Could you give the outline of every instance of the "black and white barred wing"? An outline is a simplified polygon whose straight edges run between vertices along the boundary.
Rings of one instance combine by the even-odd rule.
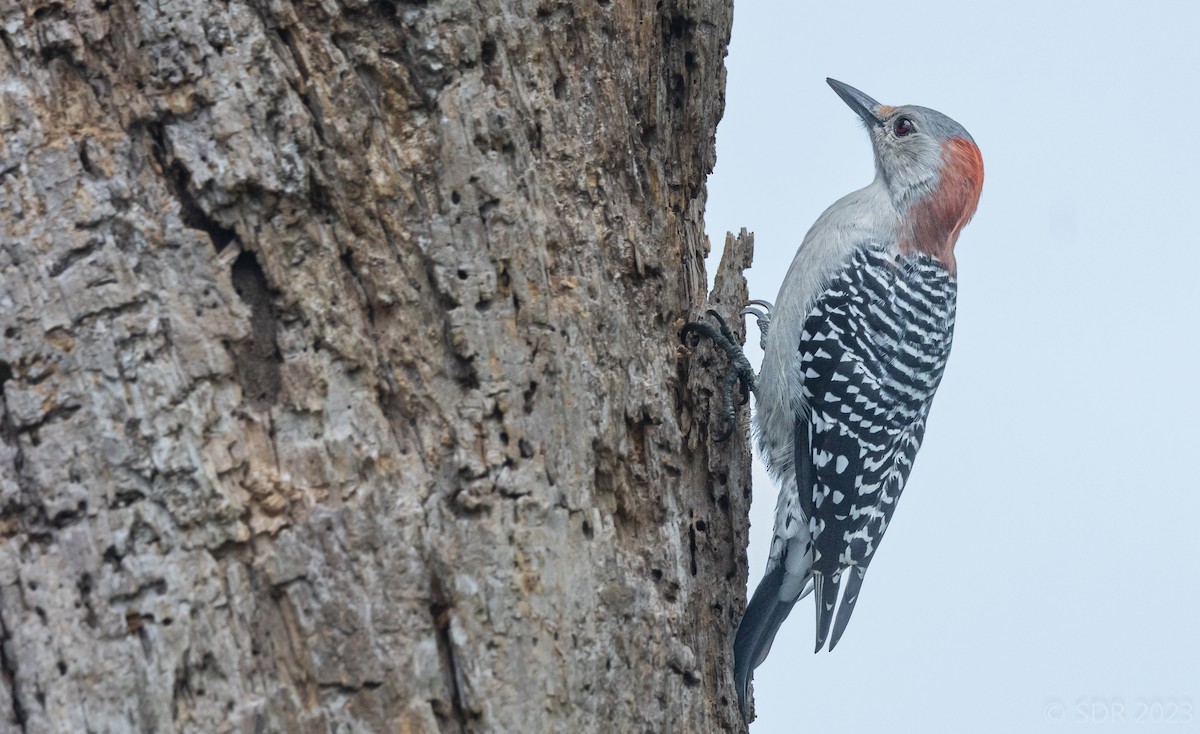
[[[850,618],[864,574],[892,516],[924,434],[925,421],[951,347],[956,282],[939,263],[925,255],[899,255],[893,250],[873,248],[861,250],[833,280],[806,320],[800,346],[804,396],[809,410],[806,436],[798,437],[798,447],[807,439],[811,458],[811,479],[807,495],[801,486],[801,501],[808,513],[814,544],[813,568],[817,611],[817,649],[821,648],[828,637],[841,584],[846,581],[829,648],[834,648]]]

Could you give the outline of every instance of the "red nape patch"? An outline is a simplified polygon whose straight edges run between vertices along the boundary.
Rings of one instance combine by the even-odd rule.
[[[943,163],[938,187],[933,193],[910,208],[905,217],[908,231],[900,243],[902,251],[922,251],[939,259],[953,275],[956,271],[953,249],[960,232],[970,220],[977,208],[984,177],[982,156],[977,146],[972,141],[956,137],[945,142],[942,147]]]

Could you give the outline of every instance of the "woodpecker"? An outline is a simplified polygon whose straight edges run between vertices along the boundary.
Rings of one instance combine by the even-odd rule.
[[[797,601],[815,590],[816,651],[837,646],[855,607],[865,574],[889,524],[925,432],[926,421],[951,348],[957,288],[954,248],[960,233],[976,210],[983,182],[982,156],[971,135],[958,123],[937,111],[919,106],[886,106],[842,82],[826,81],[866,124],[874,151],[875,177],[869,185],[838,200],[817,219],[798,249],[774,304],[756,302],[766,310],[747,308],[741,313],[757,315],[763,334],[764,360],[758,376],[742,375],[743,385],[754,389],[757,407],[753,425],[758,449],[770,475],[780,488],[768,564],[736,632],[734,676],[743,717],[753,670],[765,660],[777,631]]]

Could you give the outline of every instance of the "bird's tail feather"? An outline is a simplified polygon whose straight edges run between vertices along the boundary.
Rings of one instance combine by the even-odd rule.
[[[797,601],[806,595],[809,585],[802,584],[796,597],[787,602],[780,599],[780,592],[785,580],[786,570],[781,563],[766,574],[757,587],[738,626],[734,644],[735,665],[734,674],[741,714],[745,718],[749,688],[754,669],[766,659],[778,630]]]
[[[857,566],[852,566],[842,573],[847,576],[845,589],[842,594],[835,623],[834,623],[828,649],[832,651],[836,646],[846,628],[855,607],[865,573],[865,567]]]
[[[829,577],[819,573],[815,574],[816,642],[815,652],[819,652],[828,638],[830,652],[834,649],[846,629],[857,600],[865,573],[865,568],[858,566],[851,566]]]
[[[828,637],[837,604],[841,580],[840,574],[834,574],[827,576],[822,573],[815,573],[815,580],[816,640],[815,652],[820,652]]]

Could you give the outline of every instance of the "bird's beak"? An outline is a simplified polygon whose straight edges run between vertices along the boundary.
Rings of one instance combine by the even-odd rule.
[[[885,122],[876,114],[881,106],[877,101],[860,91],[846,84],[828,77],[827,82],[831,87],[862,119],[869,126],[882,126]]]

